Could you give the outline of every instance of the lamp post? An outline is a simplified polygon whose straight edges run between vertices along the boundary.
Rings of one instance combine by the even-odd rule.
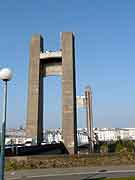
[[[1,152],[0,167],[0,180],[4,180],[4,175],[5,159],[5,140],[6,124],[7,108],[7,83],[10,79],[11,81],[12,75],[12,74],[11,70],[7,68],[4,68],[0,70],[0,79],[3,80],[4,84],[4,94],[3,98],[4,96],[3,105],[3,117],[2,121],[1,136],[1,140],[0,138],[1,144]]]

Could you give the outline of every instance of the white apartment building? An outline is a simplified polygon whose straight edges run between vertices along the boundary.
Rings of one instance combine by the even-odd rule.
[[[44,138],[47,143],[57,142],[57,143],[61,141],[62,141],[61,130],[59,129],[54,129],[56,130],[50,129],[52,130],[47,130],[47,132],[45,134],[45,138]]]
[[[135,128],[94,128],[93,131],[93,139],[96,143],[96,139],[98,139],[98,141],[116,141],[120,139],[125,140],[135,140]],[[26,142],[31,140],[32,142],[32,139],[26,138],[25,134],[25,130],[20,129],[22,130],[9,129],[6,133],[6,144],[11,144],[11,142],[14,144],[23,144]],[[48,129],[44,134],[44,141],[48,143],[57,142],[57,143],[61,141],[62,141],[61,129]],[[80,128],[77,130],[77,134],[78,144],[84,144],[88,143],[87,129],[85,128]],[[98,138],[95,138],[96,137]]]
[[[120,139],[125,140],[135,140],[135,128],[95,128],[94,131],[97,134],[98,138],[99,141],[112,141],[110,140],[116,141]]]

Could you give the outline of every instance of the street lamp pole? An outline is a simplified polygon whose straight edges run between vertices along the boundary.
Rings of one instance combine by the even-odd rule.
[[[7,82],[5,79],[4,84],[4,94],[3,109],[3,116],[2,125],[1,140],[1,174],[0,179],[3,180],[4,180],[4,173],[5,159],[5,138],[6,124],[7,110]]]
[[[4,84],[4,94],[3,98],[4,96],[3,105],[3,117],[2,121],[1,136],[1,154],[0,169],[0,180],[4,180],[4,175],[5,159],[5,142],[6,126],[7,110],[7,82],[11,79],[12,75],[12,74],[11,70],[10,70],[6,68],[5,68],[1,70],[0,71],[0,79],[3,80]]]

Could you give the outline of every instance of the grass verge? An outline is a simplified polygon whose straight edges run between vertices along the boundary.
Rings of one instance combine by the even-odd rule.
[[[81,167],[85,167],[102,166],[106,166],[111,165],[109,166],[124,165],[135,165],[135,154],[92,154],[90,155],[82,155],[76,156],[78,155],[72,156],[39,156],[25,156],[19,157],[21,156],[14,157],[10,157],[6,158],[6,170],[28,169],[41,168],[62,168]]]

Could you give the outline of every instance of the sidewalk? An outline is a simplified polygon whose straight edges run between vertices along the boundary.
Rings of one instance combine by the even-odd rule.
[[[112,171],[129,170],[134,170],[135,172],[135,165],[123,165],[119,166],[105,166],[89,167],[83,167],[67,168],[58,168],[42,169],[36,169],[26,170],[22,170],[12,171],[6,172],[6,179],[11,178],[17,178],[31,176],[35,176],[40,174],[41,175],[51,176],[52,175],[60,175],[60,174],[62,175],[70,173],[74,174],[79,173],[85,174],[86,173],[96,173],[100,171],[102,172],[103,171]]]

